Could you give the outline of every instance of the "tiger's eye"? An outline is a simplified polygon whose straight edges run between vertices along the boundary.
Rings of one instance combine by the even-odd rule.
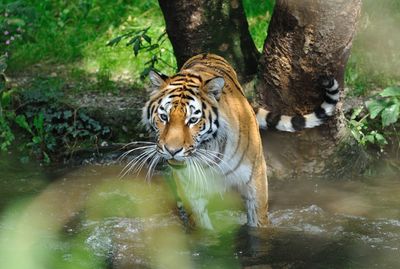
[[[164,114],[160,114],[159,116],[162,121],[166,122],[168,119],[168,117]]]
[[[188,122],[189,124],[193,124],[197,123],[198,119],[198,118],[193,117],[191,118],[190,118]]]

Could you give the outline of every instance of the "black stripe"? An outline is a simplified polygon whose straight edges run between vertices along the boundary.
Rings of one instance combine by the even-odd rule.
[[[150,112],[150,105],[148,105],[147,108],[147,119],[150,120],[151,113]]]
[[[154,99],[150,100],[148,105],[149,111],[150,109],[152,109],[153,106],[156,101],[158,101],[157,104],[159,104],[159,101],[162,99]],[[148,118],[150,118],[151,113],[150,110],[148,114]]]
[[[331,88],[334,86],[334,79],[332,78],[328,78],[328,84],[327,85],[323,85],[328,89]]]
[[[249,148],[249,146],[250,142],[249,144],[250,139],[245,139],[247,140],[247,144],[245,150],[243,152],[241,157],[239,161],[233,169],[224,174],[224,176],[226,176],[232,173],[239,168],[242,163],[247,152]],[[248,128],[247,132],[247,136],[249,136],[250,128]],[[240,143],[240,138],[238,141],[238,146]]]
[[[319,84],[323,86],[326,89],[331,88],[334,84],[334,78],[329,76],[324,75],[319,77]]]
[[[328,93],[332,95],[336,95],[335,94],[339,93],[339,89],[335,89],[337,90],[333,90],[331,91],[327,90],[327,94]]]
[[[193,112],[194,116],[195,115],[200,113],[202,111],[199,109]]]
[[[217,118],[218,118],[218,114],[219,116],[218,112],[218,108],[214,106],[212,106],[212,109]]]
[[[202,81],[202,77],[200,75],[194,74],[189,74],[189,77],[192,77],[197,78],[201,83]]]
[[[213,138],[214,140],[217,136],[217,131],[215,131],[212,136],[213,136]]]
[[[185,77],[186,79],[186,75],[178,73],[178,74],[173,75],[171,78],[172,81],[174,78],[182,77]]]
[[[196,95],[192,89],[188,88],[185,90],[190,93],[192,95]]]
[[[326,103],[333,105],[337,104],[338,100],[335,100],[330,97],[327,95],[325,95],[324,100]]]
[[[192,96],[188,95],[185,95],[185,97],[186,99],[194,101],[195,100]]]
[[[210,66],[203,64],[201,65],[205,68],[197,68],[197,70],[207,73],[216,73],[220,76],[224,76],[224,75],[230,79],[232,83],[234,83],[236,87],[241,93],[243,95],[244,95],[243,90],[239,90],[241,89],[241,87],[238,83],[237,79],[234,79],[228,71],[229,70],[222,69],[219,67],[210,65]],[[222,73],[224,74],[219,74]]]
[[[270,128],[275,128],[279,122],[280,121],[281,115],[277,113],[271,112],[269,113],[268,113],[266,117],[267,127]]]
[[[174,93],[176,94],[172,94],[168,96],[169,98],[182,97],[182,94],[180,93]]]
[[[314,112],[317,118],[324,120],[328,118],[328,115],[326,113],[324,108],[320,107],[319,107],[315,109]]]
[[[304,129],[305,127],[305,118],[301,115],[296,115],[291,119],[291,123],[293,127],[296,131],[300,131]]]
[[[155,107],[154,105],[151,109],[150,107],[149,120],[152,124],[153,122],[153,121],[151,117],[151,115],[154,115],[155,113]]]

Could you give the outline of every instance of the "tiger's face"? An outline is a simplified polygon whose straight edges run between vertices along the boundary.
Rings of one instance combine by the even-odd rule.
[[[158,154],[163,158],[169,161],[174,161],[183,162],[188,158],[195,154],[199,146],[206,141],[214,139],[217,135],[220,124],[218,109],[218,101],[224,85],[224,79],[219,76],[203,83],[200,76],[179,73],[171,78],[166,77],[154,72],[150,72],[150,76],[151,86],[153,91],[143,110],[143,120],[149,130],[155,134]]]

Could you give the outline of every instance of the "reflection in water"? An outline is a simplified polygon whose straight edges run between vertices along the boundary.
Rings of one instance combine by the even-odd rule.
[[[55,180],[43,191],[44,180],[22,181],[28,193],[37,192],[37,196],[28,201],[17,203],[3,212],[0,227],[0,259],[4,268],[119,268],[344,268],[400,268],[400,238],[400,182],[398,178],[381,178],[334,182],[328,181],[270,182],[270,193],[271,201],[270,216],[271,226],[266,229],[248,229],[244,227],[245,215],[237,205],[237,197],[228,195],[223,197],[217,196],[210,208],[210,216],[216,224],[216,232],[193,231],[186,233],[174,211],[174,199],[160,176],[150,184],[140,179],[132,178],[118,179],[119,166],[111,167],[92,166],[73,171]],[[0,185],[5,186],[27,176],[20,173],[0,175]],[[9,188],[10,192],[3,192],[0,203],[4,206],[14,199],[16,190]],[[26,175],[33,174],[26,168]],[[19,189],[18,195],[24,193]]]

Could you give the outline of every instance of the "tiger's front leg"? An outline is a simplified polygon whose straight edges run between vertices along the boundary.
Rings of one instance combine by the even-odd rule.
[[[182,169],[184,170],[174,171],[176,172],[174,175],[179,185],[178,190],[179,188],[181,193],[179,196],[183,198],[184,196],[185,203],[190,205],[191,218],[193,222],[194,220],[194,225],[204,229],[213,230],[213,226],[209,216],[207,207],[208,201],[206,198],[206,194],[203,195],[199,193],[200,190],[195,188],[193,184],[192,179],[188,176],[194,172],[189,173],[188,170]]]
[[[268,223],[268,219],[267,215],[268,209],[268,185],[265,168],[265,164],[261,164],[261,167],[255,167],[256,172],[254,170],[252,176],[247,183],[239,187],[242,197],[245,203],[247,214],[247,225],[253,227],[265,227]]]
[[[196,225],[199,225],[199,227],[210,230],[213,230],[213,226],[209,217],[207,206],[208,201],[206,199],[202,198],[191,198],[189,202],[191,206],[192,212],[193,213]]]

